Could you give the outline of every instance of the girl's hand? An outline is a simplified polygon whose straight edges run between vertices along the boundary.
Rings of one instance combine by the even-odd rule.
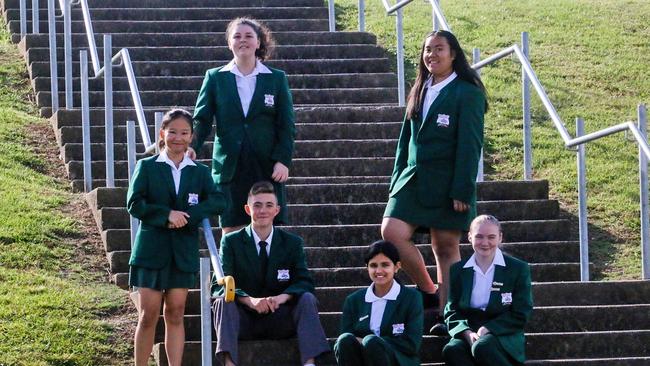
[[[459,212],[464,212],[470,209],[468,204],[454,199],[453,202],[453,207],[454,211]]]
[[[289,169],[285,165],[280,162],[276,162],[273,168],[273,172],[271,178],[275,181],[279,183],[284,183],[282,182],[288,181],[287,180],[289,176]]]
[[[463,332],[463,335],[465,339],[470,346],[480,338],[478,334],[470,330],[467,330]]]
[[[180,228],[186,225],[187,223],[187,218],[191,217],[185,212],[181,211],[171,210],[168,217],[169,227],[172,228]]]

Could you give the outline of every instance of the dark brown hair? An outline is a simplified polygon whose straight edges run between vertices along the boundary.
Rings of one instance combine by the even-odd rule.
[[[392,242],[384,240],[376,241],[370,245],[364,256],[364,259],[366,266],[376,255],[383,254],[387,257],[396,265],[400,260],[399,252]]]
[[[174,108],[165,113],[162,119],[161,124],[161,130],[166,130],[171,122],[177,119],[183,119],[187,122],[190,127],[190,131],[193,132],[193,125],[192,114],[184,109],[178,108]],[[158,146],[161,151],[165,147],[165,143],[163,139],[158,140]]]
[[[263,61],[269,59],[275,46],[275,42],[268,27],[257,20],[245,17],[238,17],[230,22],[227,27],[225,35],[227,43],[229,41],[230,37],[237,26],[242,25],[250,26],[256,34],[260,42],[260,46],[255,53],[256,57]]]
[[[468,82],[476,86],[482,90],[485,95],[486,91],[477,72],[471,68],[463,51],[457,39],[451,32],[443,30],[433,31],[427,34],[423,41],[419,58],[419,62],[416,79],[407,98],[406,116],[409,119],[419,116],[424,88],[424,85],[430,75],[423,60],[423,55],[427,39],[437,36],[445,38],[450,46],[450,51],[454,57],[452,63],[452,67],[458,78]],[[488,103],[486,97],[485,112],[488,108]]]
[[[275,196],[275,190],[273,184],[268,181],[260,181],[255,183],[254,183],[249,191],[248,197],[251,197],[258,194],[274,194]]]

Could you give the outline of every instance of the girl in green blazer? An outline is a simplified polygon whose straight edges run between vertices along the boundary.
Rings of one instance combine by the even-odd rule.
[[[276,218],[275,224],[287,222],[285,183],[288,178],[293,153],[295,133],[293,105],[285,72],[264,66],[261,62],[269,58],[274,43],[269,30],[258,22],[248,18],[237,18],[228,25],[225,35],[234,57],[227,65],[207,71],[205,78],[198,97],[194,113],[195,138],[190,149],[190,156],[194,157],[213,130],[213,119],[216,123],[213,151],[212,173],[215,182],[228,200],[227,208],[220,217],[220,223],[225,233],[239,230],[249,223],[250,219],[244,210],[249,189],[256,182],[264,180],[273,182],[281,209],[280,213]]]
[[[164,114],[160,135],[161,154],[138,161],[129,186],[127,197],[127,208],[129,213],[140,221],[130,259],[129,285],[136,289],[139,318],[134,340],[135,366],[146,366],[153,346],[156,325],[159,317],[161,306],[164,302],[164,318],[166,327],[165,346],[170,365],[181,366],[184,343],[183,316],[188,289],[196,284],[196,273],[199,268],[199,251],[198,228],[202,219],[220,213],[225,206],[224,195],[216,190],[207,166],[193,162],[186,154],[192,135],[192,115],[183,109],[174,109]]]
[[[467,230],[471,220],[476,214],[476,178],[483,139],[484,114],[487,108],[485,90],[477,74],[469,65],[463,51],[454,35],[446,30],[428,33],[422,46],[417,77],[408,97],[406,114],[397,146],[395,162],[389,189],[389,197],[382,224],[382,238],[394,243],[398,248],[404,269],[423,294],[424,308],[437,308],[439,313],[436,323],[430,332],[436,335],[446,335],[447,331],[442,320],[441,312],[447,299],[449,267],[460,259],[459,244],[462,231]],[[430,234],[432,247],[436,263],[438,287],[434,283],[426,269],[423,258],[411,239],[415,231],[423,231]]]
[[[499,221],[491,215],[480,215],[472,223],[468,236],[475,253],[468,259],[454,264],[451,269],[449,300],[445,310],[445,318],[452,338],[443,349],[443,357],[447,365],[454,366],[498,366],[521,365],[525,362],[525,349],[524,326],[529,319],[532,311],[531,279],[529,265],[525,262],[502,253],[499,248],[502,238],[502,234]]]
[[[365,261],[372,284],[368,288],[359,290],[348,296],[345,301],[341,321],[341,334],[335,343],[334,350],[338,365],[361,366],[419,365],[419,350],[421,342],[423,326],[423,311],[421,295],[416,291],[399,284],[394,277],[400,267],[399,253],[392,243],[385,241],[377,241],[371,245],[365,257]]]

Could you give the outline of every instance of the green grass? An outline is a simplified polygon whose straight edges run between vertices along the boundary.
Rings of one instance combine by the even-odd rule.
[[[576,116],[584,118],[587,133],[622,122],[636,120],[636,105],[650,102],[649,51],[650,28],[647,22],[650,17],[650,2],[643,0],[482,0],[460,1],[440,0],[448,23],[470,57],[472,47],[478,47],[484,57],[519,42],[521,31],[529,31],[532,65],[570,133],[574,136]],[[640,257],[637,146],[618,134],[587,145],[588,173],[588,203],[591,259],[595,264],[594,279],[640,279]],[[523,175],[520,69],[518,62],[508,58],[482,70],[482,76],[488,90],[492,110],[486,115],[486,148],[489,179],[521,179]],[[563,208],[572,214],[576,213],[577,199],[575,154],[563,147],[562,141],[533,90],[533,177],[550,181],[552,196],[560,200]],[[428,2],[414,1],[405,8],[405,46],[408,74],[411,79],[423,37],[431,28],[431,8]],[[377,35],[379,43],[391,52],[395,52],[395,18],[386,16],[380,1],[369,1],[366,13],[367,30]],[[339,29],[353,30],[357,28],[357,0],[337,0],[337,17]]]
[[[48,164],[26,145],[30,127],[46,125],[47,121],[40,119],[30,97],[28,78],[23,59],[18,53],[15,45],[10,44],[7,32],[2,30],[0,34],[0,170],[0,316],[0,365],[113,365],[126,363],[127,351],[124,345],[113,344],[113,327],[105,320],[124,306],[125,296],[114,286],[105,282],[103,273],[90,270],[79,244],[85,242],[81,236],[79,223],[60,210],[73,199],[64,183],[43,173]]]

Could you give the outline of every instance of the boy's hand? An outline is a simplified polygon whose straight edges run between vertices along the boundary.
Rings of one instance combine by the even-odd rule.
[[[168,217],[168,226],[171,228],[180,228],[186,225],[187,223],[187,219],[191,216],[185,212],[181,211],[171,210]]]
[[[285,165],[280,162],[276,162],[273,168],[272,179],[277,182],[279,183],[283,183],[288,180],[289,174],[289,169]]]

